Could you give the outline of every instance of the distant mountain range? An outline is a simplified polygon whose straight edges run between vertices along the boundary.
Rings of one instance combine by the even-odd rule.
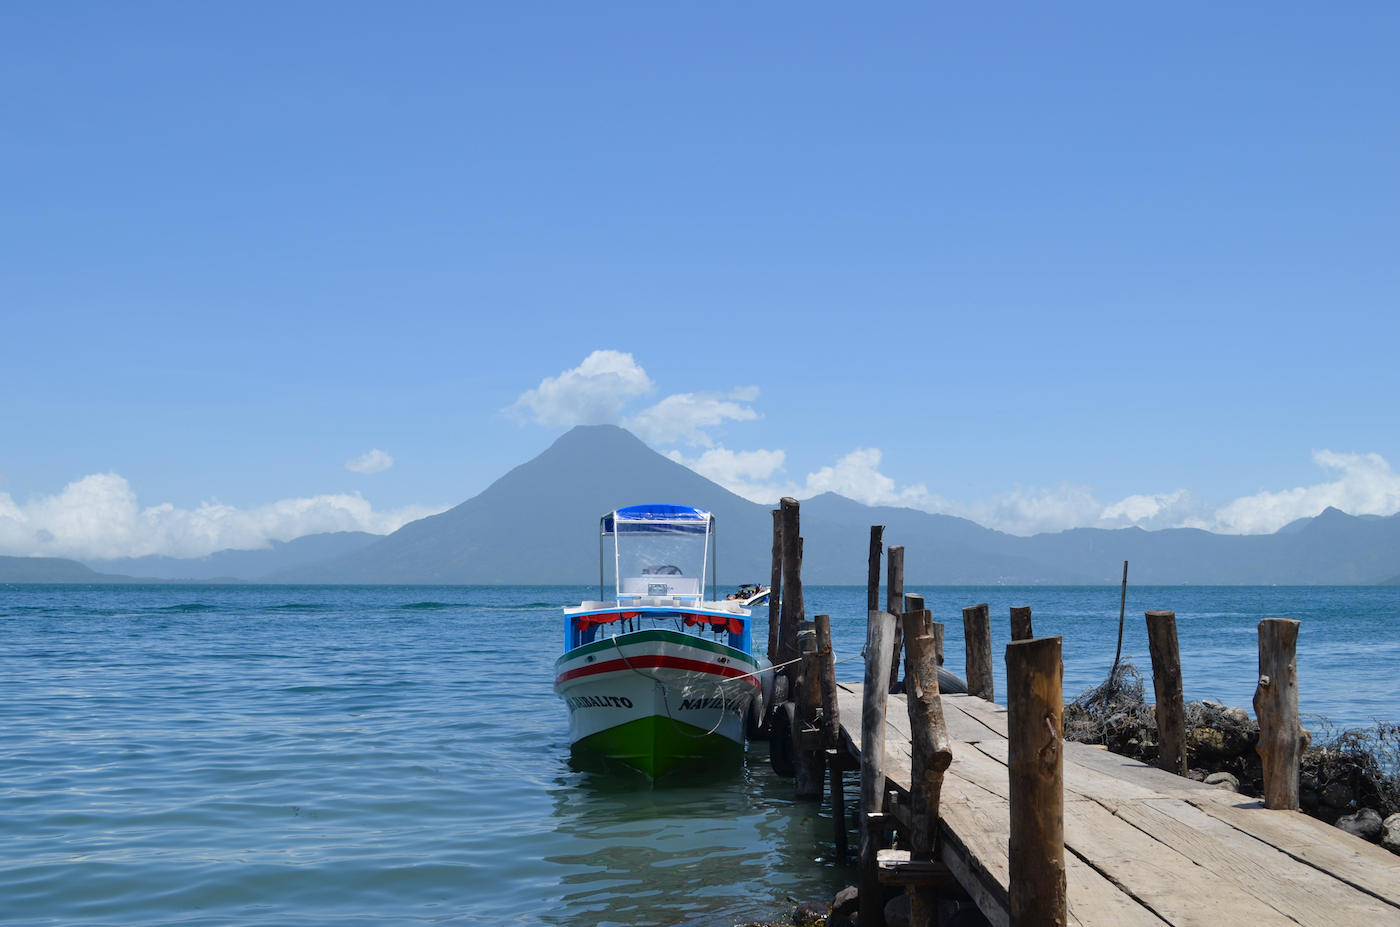
[[[245,580],[259,580],[299,565],[332,559],[352,553],[381,540],[383,536],[360,532],[337,532],[305,536],[288,542],[272,540],[268,549],[256,550],[224,550],[199,558],[184,559],[155,555],[133,558],[81,561],[97,572],[126,574],[131,576],[183,580],[208,580],[226,578]]]
[[[359,533],[315,535],[259,551],[225,551],[196,560],[150,557],[121,561],[91,561],[92,566],[166,579],[210,580],[220,576],[279,583],[394,584],[582,584],[598,578],[598,518],[615,507],[664,501],[699,506],[716,513],[719,581],[725,586],[768,580],[771,543],[771,507],[750,502],[656,452],[621,427],[602,425],[575,427],[537,457],[513,469],[475,497],[443,513],[412,522],[385,538]],[[1400,584],[1400,517],[1351,516],[1331,507],[1314,518],[1297,520],[1272,535],[1219,535],[1196,529],[1078,529],[1029,537],[1015,537],[960,518],[895,507],[872,507],[829,493],[803,501],[804,581],[816,584],[864,584],[870,525],[884,524],[886,545],[904,545],[907,583],[933,585],[1009,585],[1118,583],[1124,559],[1132,562],[1130,581],[1140,584]],[[96,573],[73,561],[0,557],[0,582],[129,582],[131,577]]]

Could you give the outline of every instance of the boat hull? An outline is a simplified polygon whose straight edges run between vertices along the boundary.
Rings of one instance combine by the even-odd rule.
[[[654,777],[722,755],[741,756],[749,701],[760,691],[757,661],[741,651],[692,635],[658,629],[620,635],[567,652],[556,664],[555,692],[569,708],[570,740],[575,746],[624,763]]]

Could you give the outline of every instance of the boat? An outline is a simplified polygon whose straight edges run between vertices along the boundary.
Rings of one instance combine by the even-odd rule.
[[[737,591],[726,598],[726,601],[738,601],[744,608],[751,608],[756,605],[767,604],[770,588],[759,584],[742,584]]]
[[[715,576],[715,518],[710,512],[688,506],[652,504],[617,509],[600,517],[599,599],[564,609],[564,652],[556,662],[554,692],[567,706],[572,747],[633,767],[654,778],[724,757],[740,760],[751,712],[761,712],[764,690],[772,684],[771,664],[755,652],[750,612],[740,601],[719,601]],[[605,597],[607,565],[611,561],[615,595]],[[704,599],[707,578],[712,595]]]

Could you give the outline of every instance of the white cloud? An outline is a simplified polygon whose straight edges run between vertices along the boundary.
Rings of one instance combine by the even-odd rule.
[[[8,493],[0,493],[0,553],[17,556],[48,556],[95,559],[161,554],[178,557],[198,557],[226,548],[249,549],[265,548],[269,540],[287,540],[313,533],[354,530],[387,535],[409,522],[446,509],[416,505],[378,513],[359,495],[339,494],[284,500],[244,510],[215,502],[205,502],[193,510],[179,509],[168,503],[141,509],[128,482],[116,473],[90,475],[67,485],[60,493],[17,504]]]
[[[776,500],[789,492],[789,487],[766,483],[773,474],[782,470],[785,454],[783,450],[731,451],[721,446],[708,449],[697,458],[686,460],[678,450],[670,451],[666,456],[751,501],[766,503]]]
[[[758,399],[759,390],[756,386],[738,387],[728,393],[704,392],[673,394],[627,418],[622,412],[630,400],[654,392],[655,385],[631,354],[601,349],[590,354],[580,366],[543,379],[539,387],[522,394],[506,412],[548,426],[567,426],[601,424],[620,424],[651,444],[671,444],[680,441],[711,448],[713,441],[707,430],[728,421],[748,421],[761,417],[747,403]]]
[[[747,499],[764,504],[772,504],[785,495],[803,499],[830,491],[869,505],[892,505],[924,508],[927,504],[941,504],[942,500],[930,496],[923,483],[898,489],[894,480],[878,471],[883,454],[877,449],[858,448],[840,459],[836,464],[807,475],[805,484],[799,485],[790,480],[779,482],[771,478],[784,470],[785,450],[731,451],[721,446],[707,450],[697,458],[687,459],[678,451],[670,451],[667,456]]]
[[[538,387],[522,394],[509,410],[522,417],[527,413],[536,422],[544,425],[617,424],[621,419],[622,409],[629,400],[653,392],[654,384],[630,354],[609,350],[598,350],[590,354],[579,367],[566,370],[556,377],[545,377]]]
[[[772,479],[783,470],[784,450],[733,451],[717,446],[690,460],[674,450],[668,456],[749,500],[770,505],[786,494],[801,499],[830,491],[869,505],[890,505],[960,516],[994,529],[1021,536],[1080,527],[1118,528],[1136,526],[1151,530],[1188,526],[1226,534],[1268,534],[1299,518],[1316,516],[1329,505],[1351,514],[1390,515],[1400,511],[1400,475],[1378,454],[1340,454],[1324,450],[1312,455],[1320,466],[1342,472],[1337,480],[1275,493],[1264,491],[1214,509],[1188,490],[1131,495],[1111,504],[1097,499],[1090,487],[1066,483],[1056,488],[1019,487],[985,501],[953,502],[929,492],[923,482],[902,487],[880,471],[882,452],[874,448],[857,448],[833,464],[808,474],[804,484]]]
[[[1214,513],[1212,530],[1240,534],[1270,533],[1298,518],[1316,516],[1330,505],[1352,515],[1371,514],[1386,516],[1400,511],[1400,475],[1378,454],[1342,454],[1324,450],[1313,453],[1313,460],[1323,468],[1343,471],[1335,481],[1274,493],[1265,491],[1235,500]]]
[[[377,448],[369,451],[364,454],[345,463],[345,468],[351,471],[366,474],[378,473],[392,466],[395,461],[391,455]]]
[[[759,415],[751,407],[740,405],[741,401],[751,401],[759,396],[757,387],[737,388],[729,394],[711,393],[687,393],[671,395],[654,405],[639,412],[624,422],[627,428],[649,443],[667,444],[682,440],[692,445],[712,446],[712,439],[703,429],[716,426],[727,420],[744,421],[758,419]]]

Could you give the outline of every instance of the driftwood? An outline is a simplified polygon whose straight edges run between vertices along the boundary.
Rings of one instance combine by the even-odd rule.
[[[1067,922],[1066,873],[1064,855],[1063,751],[1063,720],[1061,638],[1052,637],[1009,643],[1006,653],[1007,676],[1009,805],[1010,809],[1009,853],[1010,927],[1063,927]]]

